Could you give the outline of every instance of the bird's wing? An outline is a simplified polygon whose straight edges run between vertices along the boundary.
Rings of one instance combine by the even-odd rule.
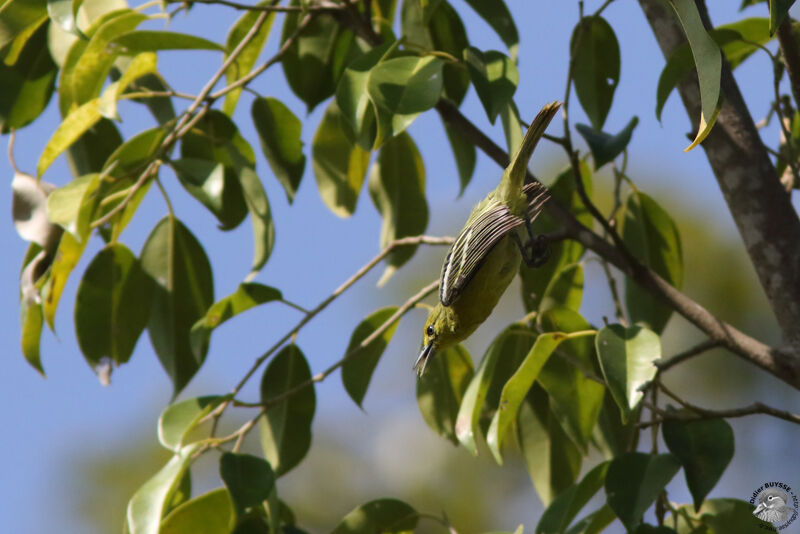
[[[508,232],[524,223],[524,219],[511,213],[507,206],[499,202],[491,204],[462,230],[451,247],[442,268],[440,283],[440,300],[443,305],[448,306],[457,298],[461,291],[475,274],[488,253]]]

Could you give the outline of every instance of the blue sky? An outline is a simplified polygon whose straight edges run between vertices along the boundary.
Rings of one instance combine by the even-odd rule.
[[[0,291],[6,304],[0,310],[0,331],[7,345],[0,375],[0,400],[6,408],[0,452],[7,460],[0,483],[0,515],[8,532],[33,533],[57,529],[63,533],[82,533],[87,527],[74,509],[81,481],[67,478],[65,465],[81,447],[100,457],[132,439],[155,439],[155,418],[169,400],[172,388],[144,335],[129,363],[114,372],[111,387],[102,387],[78,351],[72,323],[73,297],[83,269],[101,244],[96,238],[67,286],[56,320],[56,335],[45,331],[41,347],[47,378],[43,379],[25,363],[18,347],[17,277],[26,245],[16,234],[9,218],[1,229],[8,259],[0,264]],[[669,202],[681,202],[691,211],[700,212],[721,236],[736,232],[701,149],[683,154],[690,125],[676,94],[667,102],[661,125],[655,120],[655,87],[664,61],[637,3],[617,0],[604,13],[620,40],[623,73],[605,129],[618,132],[635,113],[641,119],[630,146],[630,175],[644,191],[669,194]],[[364,189],[353,218],[339,219],[320,200],[309,162],[295,202],[291,207],[260,153],[249,115],[249,98],[243,97],[235,118],[259,154],[258,169],[267,190],[276,223],[276,245],[271,259],[255,280],[281,289],[286,297],[310,309],[379,251],[380,218]],[[404,318],[376,374],[362,413],[344,394],[338,372],[317,388],[318,407],[314,429],[333,433],[344,445],[364,448],[372,458],[389,458],[384,491],[392,492],[392,478],[407,470],[410,455],[442,454],[442,441],[426,428],[416,408],[412,367],[424,314],[415,311]],[[563,97],[568,39],[577,17],[577,3],[507,0],[520,29],[518,105],[523,119],[532,117],[543,103]],[[376,269],[301,332],[297,340],[316,372],[342,357],[352,330],[362,317],[383,306],[398,304],[438,274],[442,249],[422,249],[382,290],[374,287],[383,269]],[[500,173],[493,163],[480,154],[474,178],[463,196],[458,198],[458,180],[450,149],[435,111],[422,115],[409,129],[425,160],[430,211],[429,235],[453,235],[473,204],[494,186]],[[273,303],[238,317],[215,332],[206,364],[181,396],[228,392],[255,358],[301,318],[297,312]],[[765,479],[777,479],[800,486],[800,465],[792,455],[800,436],[795,426],[753,417],[735,422],[738,456],[712,496],[746,497]],[[248,222],[229,233],[219,232],[212,217],[179,187],[173,176],[163,175],[178,215],[202,242],[213,264],[216,299],[231,293],[249,270],[253,244]],[[159,57],[160,70],[177,90],[196,91],[221,63],[218,53],[173,52]],[[228,27],[238,14],[227,8],[197,5],[188,16],[177,16],[171,30],[197,33],[223,43]],[[741,66],[736,75],[754,115],[762,116],[768,110],[772,70],[765,57],[757,55]],[[18,134],[15,155],[19,168],[32,173],[43,146],[59,120],[54,98],[43,117]],[[303,136],[310,160],[311,139],[326,104],[307,116],[303,104],[286,89],[281,70],[275,67],[252,84],[259,93],[279,98],[304,120]],[[150,229],[167,211],[153,188],[121,240],[138,253]],[[502,325],[523,315],[517,292],[511,289],[498,312],[467,344],[476,360]],[[471,43],[479,48],[504,50],[501,42],[461,0],[451,0],[465,21]],[[599,323],[602,315],[613,315],[602,280],[595,271],[588,279],[583,312],[591,322]],[[497,525],[498,529],[512,529],[522,521],[532,530],[539,508],[534,492],[513,498],[508,524]],[[472,89],[461,109],[499,144],[504,145],[500,122],[490,126]],[[150,117],[133,104],[121,105],[122,131],[127,135],[151,126]],[[560,148],[544,142],[532,161],[532,169],[557,169],[566,163]],[[760,390],[772,403],[797,406],[797,393],[774,380],[759,380],[769,386]],[[717,25],[740,18],[735,2],[711,2],[712,18]],[[62,186],[69,178],[63,157],[47,173],[44,179]],[[278,17],[262,60],[276,51],[282,18]],[[728,392],[733,405],[748,404],[753,391]],[[675,478],[673,500],[688,500],[683,477]],[[588,122],[573,96],[572,122]],[[11,187],[0,188],[0,205],[11,205]],[[12,171],[6,159],[0,159],[0,170],[11,182]],[[747,16],[766,16],[766,6],[748,9]],[[411,446],[396,445],[406,435],[420,436]],[[602,2],[588,1],[585,8],[589,14]],[[689,344],[671,338],[674,351]],[[255,398],[254,382],[244,395]],[[561,130],[560,121],[554,121],[552,132]],[[776,139],[774,129],[765,138]]]

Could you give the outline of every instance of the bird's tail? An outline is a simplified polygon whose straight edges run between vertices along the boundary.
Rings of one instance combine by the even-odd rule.
[[[523,187],[523,191],[525,194],[528,201],[528,205],[526,211],[527,221],[533,221],[541,212],[545,204],[550,198],[550,194],[545,186],[538,182],[532,182],[527,184]]]

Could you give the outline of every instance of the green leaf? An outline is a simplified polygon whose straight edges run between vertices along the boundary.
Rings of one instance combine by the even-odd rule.
[[[178,452],[186,445],[184,441],[189,432],[193,429],[214,409],[228,398],[223,396],[203,396],[189,399],[169,405],[160,415],[158,421],[158,438],[160,443],[168,449]]]
[[[769,20],[765,18],[749,18],[717,27],[709,32],[712,38],[722,50],[731,68],[735,69],[747,58],[772,39],[769,30]],[[657,89],[656,117],[660,121],[663,108],[671,92],[684,77],[696,68],[690,47],[688,42],[675,48],[664,67],[659,78]]]
[[[70,112],[57,128],[46,145],[37,164],[37,176],[41,177],[60,154],[65,150],[101,118],[99,99],[93,99]]]
[[[230,230],[238,226],[247,215],[248,209],[243,193],[242,187],[235,169],[214,161],[205,159],[185,158],[169,162],[182,186],[196,199],[212,212],[218,220],[222,230]]]
[[[538,310],[547,287],[556,274],[566,266],[578,262],[584,253],[583,246],[572,240],[562,240],[550,245],[551,254],[550,258],[542,267],[535,269],[520,268],[520,274],[522,281],[522,292],[523,302],[527,311],[534,311]],[[574,176],[570,167],[557,176],[549,188],[552,198],[571,211],[583,225],[591,228],[593,219],[581,201],[576,189]],[[532,223],[532,229],[535,234],[553,232],[560,228],[560,224],[551,217],[548,213],[544,212]],[[585,162],[580,162],[581,178],[587,193],[591,198],[593,189],[591,171]]]
[[[158,97],[144,97],[130,99],[136,102],[145,105],[156,120],[159,125],[165,125],[175,118],[175,113],[171,98],[167,96],[162,96]],[[136,80],[134,84],[128,88],[128,92],[139,91],[162,92],[168,91],[169,88],[164,80],[159,74],[154,72],[145,75]],[[125,58],[123,57],[117,59],[117,65]]]
[[[232,65],[226,70],[226,83],[230,85],[248,74],[254,66],[269,36],[275,16],[274,12],[266,15],[266,19],[254,37],[243,48]],[[226,60],[230,52],[234,50],[253,27],[262,14],[257,11],[246,11],[233,25],[228,33],[226,41]],[[222,107],[222,111],[229,116],[232,116],[242,91],[240,87],[225,94],[225,100]],[[262,2],[257,5],[265,5],[267,2]]]
[[[80,36],[81,33],[77,26],[75,11],[73,11],[73,0],[47,0],[47,11],[50,19],[62,29],[67,32]]]
[[[428,208],[425,196],[425,169],[421,156],[413,140],[406,132],[388,140],[381,149],[369,175],[369,190],[371,198],[382,218],[380,245],[382,249],[393,241],[403,237],[420,235],[425,231],[428,221]],[[413,256],[417,247],[406,246],[392,252],[386,257],[387,266],[378,284],[383,284],[393,273]]]
[[[253,103],[251,112],[264,154],[273,172],[283,186],[290,204],[294,198],[303,175],[306,159],[302,149],[301,133],[302,123],[285,105],[275,98],[256,98]]]
[[[113,177],[121,178],[133,175],[138,175],[158,152],[167,134],[166,130],[160,126],[139,133],[127,140],[109,156],[103,168],[104,172]]]
[[[622,421],[622,414],[612,395],[606,394],[603,398],[602,405],[593,437],[595,445],[608,460],[631,450],[635,450],[639,435],[639,430],[635,425],[639,418],[637,412],[633,413],[626,425]]]
[[[374,371],[397,326],[397,322],[388,327],[381,335],[368,345],[361,347],[362,342],[366,339],[397,311],[397,307],[385,307],[374,312],[357,325],[352,334],[345,353],[347,357],[342,366],[342,380],[344,387],[348,394],[358,406],[363,408],[362,403]]]
[[[770,24],[769,29],[770,35],[774,35],[779,27],[786,17],[791,6],[794,4],[795,0],[769,0]]]
[[[601,532],[616,519],[616,516],[611,508],[606,504],[601,508],[578,521],[565,533],[569,534],[597,534]]]
[[[35,120],[46,108],[54,91],[57,68],[51,57],[47,43],[48,24],[40,24],[21,49],[16,63],[8,64],[8,56],[4,61],[0,61],[0,78],[3,82],[0,86],[0,132],[6,133],[12,130],[18,130]]]
[[[699,510],[704,499],[719,480],[733,457],[734,451],[734,435],[731,426],[723,419],[715,419],[688,421],[677,419],[668,419],[663,422],[662,429],[664,440],[668,448],[680,461],[684,469],[689,490],[693,498],[695,510]]]
[[[73,176],[77,177],[92,173],[97,173],[101,172],[110,155],[116,151],[123,143],[123,139],[117,128],[110,119],[102,118],[82,134],[67,150],[67,161]]]
[[[73,63],[69,60],[73,53],[71,49],[62,71],[59,90],[60,98],[60,107],[62,115],[66,115],[76,106],[80,106],[91,101],[99,95],[110,69],[117,57],[123,51],[118,47],[111,45],[112,40],[121,34],[132,30],[148,17],[131,9],[106,15],[109,18],[101,18],[92,26],[97,29],[92,33],[91,29],[87,33],[91,34],[91,38],[83,50]]]
[[[509,54],[515,63],[517,56],[519,45],[519,38],[517,29],[513,18],[503,0],[497,0],[490,2],[479,0],[466,0],[467,3],[488,23],[501,39],[508,48]]]
[[[159,534],[159,526],[167,505],[183,477],[193,460],[194,453],[202,446],[194,443],[179,450],[161,470],[138,489],[128,504],[126,514],[128,534]]]
[[[479,420],[485,403],[492,405],[491,400],[499,401],[500,391],[505,381],[513,372],[531,348],[534,337],[529,329],[520,325],[512,325],[497,336],[488,349],[482,360],[463,397],[457,416],[455,429],[458,440],[472,454],[477,455],[476,435],[480,433]]]
[[[580,309],[583,293],[584,281],[583,266],[579,263],[574,263],[566,265],[560,269],[550,281],[541,298],[539,305],[539,314],[543,313],[548,310],[561,307],[576,311]]]
[[[373,147],[377,133],[376,112],[372,105],[367,89],[367,85],[373,68],[392,50],[397,46],[393,43],[388,43],[377,46],[348,65],[341,77],[336,90],[336,105],[341,113],[340,118],[345,120],[352,130],[353,137],[358,146],[368,151]],[[326,113],[326,117],[336,108],[332,105]],[[335,125],[339,128],[345,125]]]
[[[504,133],[506,138],[506,146],[509,154],[516,154],[522,142],[523,136],[520,121],[519,112],[513,100],[509,100],[506,104],[500,111],[500,115]]]
[[[477,159],[475,146],[458,130],[443,122],[444,127],[454,155],[456,164],[458,170],[460,187],[459,190],[459,196],[461,196],[469,183],[473,175]]]
[[[543,513],[536,529],[536,534],[559,534],[565,532],[569,525],[578,513],[597,492],[603,487],[609,464],[608,462],[602,462],[589,471],[578,484],[572,486],[555,498]]]
[[[713,499],[705,501],[699,511],[695,512],[689,504],[677,508],[678,514],[672,516],[668,522],[675,524],[675,530],[680,534],[695,534],[699,532],[706,534],[725,534],[733,532],[740,534],[756,534],[763,533],[766,525],[752,515],[753,506],[747,502],[729,498],[727,499]],[[686,520],[687,517],[693,521],[689,524]]]
[[[130,54],[135,54],[148,51],[171,50],[207,50],[226,51],[225,47],[203,38],[194,35],[165,31],[140,30],[120,34],[111,40],[110,45],[123,48],[123,53]]]
[[[166,517],[168,515],[178,506],[190,500],[192,491],[192,482],[191,471],[187,470],[184,474],[175,490],[166,505],[163,512],[162,517]]]
[[[160,221],[151,232],[144,245],[140,256],[143,268],[156,283],[148,330],[153,347],[165,370],[173,383],[174,395],[178,394],[191,379],[203,363],[208,347],[207,342],[203,344],[201,353],[196,356],[191,347],[190,332],[192,325],[203,316],[213,302],[213,277],[208,259],[201,245],[187,228],[178,219],[168,216]]]
[[[44,0],[24,2],[7,2],[0,6],[0,48],[3,48],[27,28],[34,24],[38,25],[40,21],[47,17],[46,4]]]
[[[291,42],[282,58],[281,63],[287,82],[292,90],[307,106],[309,113],[318,104],[333,94],[339,79],[344,69],[358,54],[354,34],[332,17],[314,17],[299,36]],[[281,40],[284,44],[295,31],[302,15],[298,13],[287,13],[283,28]],[[293,0],[292,5],[299,5],[298,0]]]
[[[594,162],[594,167],[595,171],[607,163],[611,162],[626,149],[630,141],[634,129],[638,123],[638,117],[634,116],[628,124],[617,135],[613,135],[600,131],[596,131],[586,125],[580,124],[576,124],[576,130],[583,136],[590,148]]]
[[[212,331],[230,318],[261,304],[282,299],[282,294],[278,289],[255,282],[243,282],[237,287],[236,291],[213,304],[202,318],[193,325],[190,334],[190,338],[192,349],[196,355],[200,355],[205,342],[210,338]]]
[[[53,191],[47,198],[47,216],[50,221],[61,226],[79,242],[84,244],[90,233],[89,223],[98,201],[96,193],[100,185],[101,179],[97,173],[92,173],[80,177]]]
[[[597,358],[594,347],[593,336],[588,335],[563,341],[553,357],[549,359],[539,374],[538,380],[549,396],[551,410],[567,435],[584,453],[588,453],[588,445],[602,407],[605,389],[603,385],[587,377],[594,375]],[[567,308],[553,308],[543,313],[540,320],[543,330],[549,332],[562,332],[571,333],[592,330],[591,325],[576,312]]]
[[[701,100],[701,114],[698,132],[694,140],[684,151],[689,151],[703,141],[710,131],[716,121],[721,105],[721,77],[722,59],[720,49],[705,29],[696,5],[693,0],[669,0],[678,17],[690,44],[698,75]]]
[[[582,455],[579,449],[564,433],[561,426],[549,408],[548,395],[535,383],[533,387],[520,407],[517,419],[517,429],[520,446],[530,477],[543,504],[547,507],[556,496],[569,488],[576,480],[580,472]]]
[[[122,75],[113,83],[106,88],[100,97],[99,105],[101,114],[106,118],[121,121],[117,111],[117,102],[120,97],[130,85],[143,76],[152,74],[157,72],[157,55],[151,52],[144,52],[135,56],[132,60],[128,61]]]
[[[515,92],[519,79],[519,75],[514,61],[500,52],[492,50],[483,52],[473,47],[464,48],[463,55],[474,87],[491,123],[494,124],[497,116],[508,104]]]
[[[504,439],[511,425],[516,418],[519,408],[537,377],[554,350],[564,340],[588,334],[584,332],[572,333],[553,332],[539,335],[517,370],[506,383],[502,391],[497,411],[493,418],[487,434],[487,442],[497,462],[502,465],[502,456],[501,451]]]
[[[428,29],[434,50],[446,52],[456,58],[463,58],[463,50],[468,47],[469,43],[464,25],[457,11],[447,2],[439,2],[433,12],[428,23]],[[442,72],[443,80],[443,96],[458,105],[462,102],[467,92],[470,81],[469,73],[462,63],[444,63]]]
[[[623,241],[631,253],[670,284],[679,289],[682,285],[684,271],[680,236],[676,225],[668,213],[659,206],[653,198],[645,194],[634,191],[628,196],[622,216],[621,232]],[[625,279],[625,300],[631,320],[646,325],[657,333],[662,332],[672,313],[672,308],[653,296],[628,277]]]
[[[676,534],[675,530],[663,525],[659,526],[655,526],[643,523],[637,527],[634,534]]]
[[[643,514],[653,503],[658,495],[680,469],[680,462],[671,454],[652,455],[638,452],[630,452],[611,461],[606,475],[605,486],[609,505],[621,520],[626,529],[630,531],[634,529],[641,523]]]
[[[44,371],[41,363],[40,346],[40,341],[43,324],[43,316],[42,305],[37,302],[28,302],[28,300],[23,298],[21,302],[20,309],[21,339],[21,347],[23,355],[28,363],[44,376]]]
[[[44,318],[51,330],[55,332],[55,313],[68,278],[80,259],[86,244],[78,242],[72,234],[64,233],[61,238],[50,269],[49,279],[43,290],[43,306]]]
[[[275,475],[269,463],[262,458],[247,454],[241,454],[226,452],[220,456],[220,475],[230,494],[237,516],[242,517],[250,510],[261,506],[262,502],[268,499],[275,486]]]
[[[443,86],[442,73],[443,60],[432,56],[417,57],[412,56],[383,60],[370,71],[366,89],[374,108],[377,119],[377,134],[375,142],[376,147],[383,145],[389,139],[404,131],[420,113],[433,107],[439,99]]]
[[[414,508],[404,502],[393,499],[380,499],[371,501],[356,508],[345,516],[331,534],[412,534],[417,526],[418,514]]]
[[[661,357],[661,348],[659,336],[644,327],[635,325],[627,328],[617,323],[603,327],[597,334],[595,342],[601,369],[609,390],[620,409],[623,423],[627,422],[630,415],[644,395],[639,388],[653,379],[658,370],[653,363]]]
[[[275,238],[275,229],[268,200],[262,183],[255,171],[249,167],[241,167],[240,172],[240,179],[245,198],[250,213],[253,230],[254,244],[254,255],[250,273],[246,279],[250,280],[265,265],[271,254]]]
[[[276,355],[267,368],[262,378],[260,389],[262,403],[267,407],[265,416],[261,418],[261,442],[266,458],[273,467],[276,476],[281,476],[297,465],[305,456],[311,446],[311,427],[316,405],[315,391],[311,379],[311,371],[304,355],[296,345],[292,344],[286,346]],[[306,384],[302,389],[279,401],[273,400],[302,384]]]
[[[117,366],[127,362],[149,318],[153,291],[152,283],[143,270],[138,260],[126,246],[120,243],[111,243],[101,250],[88,266],[82,278],[75,297],[75,327],[77,340],[84,357],[92,368],[97,368],[108,358]]]
[[[455,434],[455,424],[459,409],[468,385],[474,374],[472,362],[470,355],[461,345],[454,345],[437,354],[428,365],[426,373],[417,381],[417,403],[424,420],[432,430],[458,445],[458,440]]]
[[[159,534],[186,534],[190,533],[217,534],[229,534],[234,527],[235,515],[229,492],[224,488],[218,488],[181,504],[171,511],[163,520],[159,530]]]
[[[577,96],[595,130],[601,131],[611,106],[620,75],[620,53],[618,41],[611,26],[601,16],[589,16],[580,20],[573,31],[570,44],[572,67],[572,76]]]
[[[340,121],[344,119],[335,103],[331,103],[317,129],[312,144],[312,165],[320,196],[327,207],[339,217],[348,217],[354,213],[362,184],[369,164],[370,152],[351,142],[343,132]]]

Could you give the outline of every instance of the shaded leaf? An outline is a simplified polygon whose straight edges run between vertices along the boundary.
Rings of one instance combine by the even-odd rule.
[[[595,171],[607,163],[611,162],[626,149],[629,143],[634,129],[638,123],[638,117],[634,116],[628,124],[618,134],[613,135],[600,131],[596,131],[588,126],[581,124],[576,124],[576,129],[585,139],[591,151],[594,161],[594,167]]]
[[[92,173],[97,173],[101,172],[107,160],[123,143],[123,139],[117,128],[111,120],[102,118],[82,134],[67,150],[67,161],[73,176],[77,177]]]
[[[224,488],[218,488],[181,504],[167,514],[162,522],[158,534],[185,534],[199,532],[206,534],[229,534],[234,526],[235,516],[229,492]]]
[[[774,35],[778,28],[786,17],[791,6],[794,4],[795,0],[769,0],[770,25],[769,27],[770,35]]]
[[[241,517],[251,509],[261,506],[262,502],[268,499],[275,486],[275,476],[269,463],[264,459],[251,455],[226,452],[220,456],[220,475],[227,488],[236,511],[237,516]]]
[[[86,244],[78,242],[72,234],[64,233],[60,241],[50,268],[49,278],[43,289],[43,306],[44,318],[51,330],[55,331],[55,314],[62,294],[68,278],[80,259]]]
[[[393,499],[377,499],[360,506],[348,513],[331,534],[411,534],[416,528],[418,517],[416,510],[409,505],[401,501]]]
[[[445,52],[456,58],[463,58],[463,52],[469,43],[464,25],[457,11],[447,2],[439,2],[428,23],[428,29],[434,49]],[[467,69],[460,63],[448,63],[443,64],[442,74],[443,78],[443,96],[457,104],[461,103],[468,90],[470,79]],[[512,58],[515,53],[511,52]]]
[[[405,56],[382,61],[370,71],[366,89],[374,108],[377,120],[377,135],[375,141],[375,147],[383,145],[389,139],[404,131],[419,114],[433,107],[438,100],[442,90],[442,60],[433,56],[418,57],[414,56]]]
[[[108,360],[119,365],[127,362],[150,316],[152,292],[152,282],[142,269],[139,261],[127,247],[120,243],[111,243],[101,250],[90,263],[83,276],[75,297],[75,327],[77,340],[82,353],[91,367],[95,369]]]
[[[304,171],[306,159],[302,150],[301,131],[302,125],[300,121],[285,105],[275,98],[256,98],[253,103],[251,112],[264,154],[273,172],[283,186],[290,204],[297,191]]]
[[[458,440],[455,434],[455,424],[461,402],[468,385],[474,374],[472,362],[470,355],[461,345],[454,345],[437,354],[427,365],[426,372],[417,382],[417,403],[423,418],[430,428],[440,435],[458,445]]]
[[[363,407],[362,403],[374,371],[397,326],[397,321],[384,331],[381,335],[368,345],[364,347],[360,347],[362,343],[366,339],[397,311],[397,307],[387,307],[376,311],[371,314],[357,325],[352,334],[345,353],[347,357],[342,366],[342,380],[344,387],[348,394],[359,407]]]
[[[663,454],[653,455],[637,452],[631,452],[614,459],[610,463],[605,480],[605,487],[608,499],[608,503],[629,531],[633,530],[641,523],[643,514],[653,503],[659,494],[680,469],[680,463],[672,454]]]
[[[515,63],[519,46],[519,38],[517,29],[513,18],[503,0],[498,0],[490,2],[486,2],[481,0],[466,0],[467,3],[488,23],[501,39],[508,48],[509,54]]]
[[[670,4],[674,9],[683,28],[690,45],[697,69],[702,108],[699,123],[698,132],[694,140],[684,151],[688,151],[692,149],[705,139],[716,121],[721,105],[721,75],[722,61],[720,49],[705,29],[696,5],[693,0],[670,0]]]
[[[126,141],[109,155],[102,170],[113,177],[120,178],[128,177],[139,174],[158,152],[167,134],[166,130],[161,127],[156,127],[138,133]]]
[[[110,41],[111,46],[121,47],[126,54],[135,54],[148,51],[169,50],[210,50],[225,51],[224,47],[216,43],[195,35],[166,31],[140,30],[119,34]]]
[[[268,200],[262,183],[255,171],[249,167],[241,167],[240,172],[240,179],[248,209],[250,213],[253,230],[254,246],[253,262],[247,280],[251,279],[265,265],[271,254],[275,238],[275,229]]]
[[[8,2],[0,7],[0,48],[4,47],[27,28],[47,17],[46,4],[44,0],[24,2]]]
[[[340,121],[345,119],[334,102],[328,108],[315,134],[312,145],[312,165],[320,196],[328,208],[339,217],[349,217],[355,210],[361,187],[369,164],[370,152],[351,142],[343,132]]]
[[[27,299],[23,298],[20,305],[21,347],[23,355],[28,363],[41,374],[44,375],[44,370],[41,363],[40,346],[40,341],[43,324],[43,316],[42,305],[36,301],[31,302]]]
[[[561,307],[576,311],[580,309],[583,293],[584,281],[583,266],[579,263],[574,263],[565,266],[558,271],[547,286],[539,304],[539,314],[543,313],[549,309]]]
[[[635,450],[639,432],[635,425],[639,419],[638,408],[632,413],[627,423],[623,425],[621,412],[612,395],[606,394],[603,398],[602,406],[598,417],[597,424],[593,437],[594,444],[608,460],[631,450]]]
[[[203,396],[188,399],[168,406],[160,415],[158,421],[158,438],[160,443],[168,449],[178,452],[185,445],[184,440],[188,433],[200,423],[209,413],[227,398],[222,396]]]
[[[459,131],[445,122],[443,122],[446,133],[454,154],[457,169],[459,176],[459,196],[463,193],[470,181],[473,175],[477,159],[475,146]]]
[[[631,413],[643,397],[643,392],[638,389],[654,378],[657,369],[653,363],[661,357],[660,339],[655,333],[643,327],[635,325],[627,328],[617,323],[603,327],[597,334],[595,342],[601,369],[609,390],[620,409],[623,423],[627,422]]]
[[[622,216],[621,232],[623,240],[629,251],[643,263],[676,288],[681,288],[684,274],[681,241],[676,224],[665,210],[659,206],[653,198],[645,194],[633,191],[627,198]],[[653,296],[628,277],[625,279],[625,303],[632,321],[643,323],[659,334],[664,329],[672,313],[672,308]]]
[[[519,81],[519,75],[513,60],[499,52],[491,50],[483,52],[473,47],[464,48],[463,54],[472,82],[491,123],[494,124],[497,116],[511,101]]]
[[[316,405],[316,398],[313,384],[309,383],[311,378],[311,372],[305,357],[296,345],[292,344],[283,348],[270,363],[263,375],[260,388],[262,403],[268,407],[265,414],[260,421],[262,447],[266,458],[272,466],[276,476],[281,476],[297,465],[305,456],[311,445],[311,427]],[[300,390],[279,401],[273,400],[304,383],[308,384]]]
[[[199,369],[205,358],[208,346],[207,339],[198,356],[191,349],[190,331],[193,324],[204,315],[213,301],[213,277],[208,259],[201,245],[186,227],[175,218],[167,216],[158,223],[147,238],[140,255],[143,268],[156,283],[148,328],[152,346],[173,384],[175,396],[180,392]]]
[[[719,480],[733,457],[734,451],[734,435],[731,426],[723,419],[715,419],[688,421],[677,419],[668,419],[663,422],[662,431],[665,442],[670,451],[676,456],[683,466],[689,490],[693,498],[695,510],[699,510],[704,499]]]
[[[577,96],[594,129],[601,131],[611,106],[620,75],[620,53],[618,41],[611,26],[601,16],[589,16],[580,20],[573,31],[570,43],[572,65],[572,76]]]
[[[578,521],[565,533],[569,534],[597,534],[601,532],[616,519],[616,516],[611,508],[606,504],[601,508]]]
[[[712,499],[705,501],[699,511],[695,512],[691,505],[684,505],[677,508],[678,514],[673,515],[666,523],[674,525],[678,534],[694,534],[699,531],[705,534],[724,534],[734,532],[744,534],[754,534],[763,533],[766,525],[752,515],[753,506],[747,502],[735,499],[726,498],[724,499]],[[687,517],[691,519],[691,523],[687,523]]]
[[[220,230],[230,230],[238,226],[247,215],[248,209],[243,193],[242,186],[234,168],[225,166],[217,162],[205,159],[185,158],[170,162],[182,186],[195,198],[213,213],[220,223]]]
[[[544,512],[536,528],[536,534],[553,534],[565,532],[571,522],[592,497],[603,487],[609,463],[603,461],[586,474],[579,483],[570,487],[553,500]]]
[[[278,289],[255,282],[243,282],[237,287],[236,291],[213,304],[201,319],[192,326],[190,337],[192,349],[196,355],[201,354],[203,346],[213,330],[229,319],[253,307],[269,302],[282,299],[282,294]]]
[[[269,36],[276,13],[268,13],[264,22],[254,37],[243,48],[232,65],[226,70],[226,83],[230,85],[248,74],[255,64]],[[231,26],[226,39],[226,59],[253,27],[262,14],[254,9],[246,12]],[[241,87],[226,93],[222,109],[225,114],[232,116],[242,91]],[[262,2],[257,5],[263,5],[267,2]]]
[[[199,449],[200,444],[194,444],[185,447],[175,454],[161,470],[140,487],[128,503],[126,515],[128,533],[133,534],[159,534],[159,526],[166,506],[179,484],[192,461],[194,453]]]
[[[376,160],[371,169],[369,179],[369,191],[373,202],[382,218],[380,245],[382,249],[395,240],[403,237],[421,235],[427,226],[428,218],[428,210],[425,194],[425,170],[421,156],[413,140],[406,132],[387,141],[381,149]],[[417,247],[407,246],[391,252],[386,258],[387,266],[378,285],[385,282],[395,271],[412,257]]]

